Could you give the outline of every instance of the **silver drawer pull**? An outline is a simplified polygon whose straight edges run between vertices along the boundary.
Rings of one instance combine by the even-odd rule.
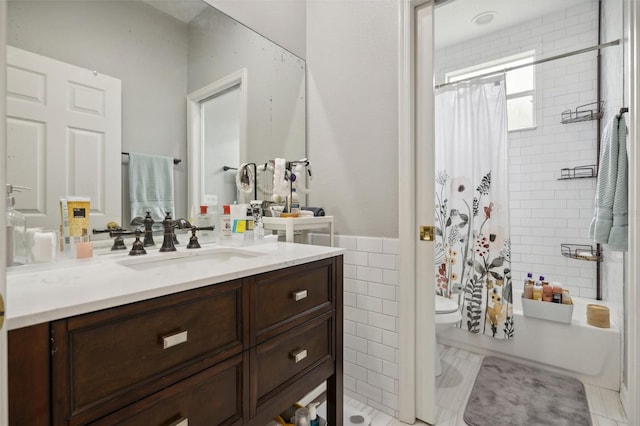
[[[307,350],[305,349],[300,349],[290,353],[290,357],[297,363],[301,361],[307,357]]]
[[[188,331],[183,331],[177,333],[165,336],[162,337],[163,343],[163,348],[166,349],[187,342],[188,336]],[[178,425],[183,426],[180,422],[175,424]]]
[[[308,295],[308,291],[306,290],[299,290],[301,291],[296,291],[292,293],[292,296],[295,301],[299,301],[306,298]]]
[[[170,424],[169,426],[188,426],[189,422],[188,423],[188,418],[182,418]]]

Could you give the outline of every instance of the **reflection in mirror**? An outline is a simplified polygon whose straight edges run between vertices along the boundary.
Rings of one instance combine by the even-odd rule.
[[[188,181],[193,165],[188,153],[187,140],[188,126],[185,99],[188,94],[242,69],[247,69],[245,128],[237,131],[234,163],[227,165],[236,167],[243,162],[264,162],[276,157],[295,159],[305,157],[305,65],[303,61],[202,1],[144,1],[130,0],[106,1],[10,0],[8,4],[7,44],[15,47],[118,79],[122,82],[122,151],[152,154],[182,159],[181,163],[174,168],[176,217],[186,217],[190,209]],[[103,162],[105,170],[122,170],[122,217],[113,218],[126,226],[129,222],[128,165],[125,157]],[[207,191],[226,193],[233,199],[235,176],[229,172],[195,177],[207,183]],[[216,142],[207,142],[200,160],[215,172],[213,164],[223,155],[215,145],[227,130],[212,130],[217,134]],[[58,211],[49,211],[54,224],[59,222]],[[91,227],[104,227],[104,223],[91,223]],[[215,181],[227,177],[227,185]],[[221,123],[225,120],[218,116],[214,120]],[[42,164],[42,169],[54,166]],[[194,198],[194,204],[203,201]],[[20,208],[19,194],[16,203]]]
[[[204,130],[201,139],[204,150],[203,158],[208,159],[203,162],[204,194],[217,194],[219,204],[228,204],[233,202],[236,198],[237,191],[235,177],[235,173],[225,170],[225,166],[237,168],[240,163],[240,119],[239,115],[240,97],[240,87],[236,85],[226,91],[216,96],[206,99],[201,103],[202,109],[202,126]]]

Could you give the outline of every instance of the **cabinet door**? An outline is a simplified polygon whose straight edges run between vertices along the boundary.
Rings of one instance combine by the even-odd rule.
[[[48,426],[50,422],[50,334],[49,323],[44,323],[9,331],[8,336],[8,366],[9,426]]]
[[[243,412],[243,407],[248,407],[245,402],[247,398],[246,374],[243,370],[245,365],[242,353],[232,358],[165,389],[93,423],[94,426],[110,426],[114,425],[125,426],[188,426],[237,425],[242,423],[247,414]]]

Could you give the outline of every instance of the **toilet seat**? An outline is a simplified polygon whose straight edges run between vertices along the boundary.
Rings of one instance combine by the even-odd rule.
[[[458,311],[458,304],[454,301],[450,299],[443,296],[435,295],[435,312],[437,315],[444,314],[450,314]]]

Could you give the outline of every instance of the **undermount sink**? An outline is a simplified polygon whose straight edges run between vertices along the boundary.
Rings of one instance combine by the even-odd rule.
[[[144,256],[140,256],[133,258],[129,258],[118,261],[119,264],[131,269],[140,271],[170,267],[175,268],[201,267],[247,259],[265,255],[262,253],[238,248],[224,247],[223,248],[207,249],[197,249],[186,251],[165,253],[161,253],[148,258]]]

